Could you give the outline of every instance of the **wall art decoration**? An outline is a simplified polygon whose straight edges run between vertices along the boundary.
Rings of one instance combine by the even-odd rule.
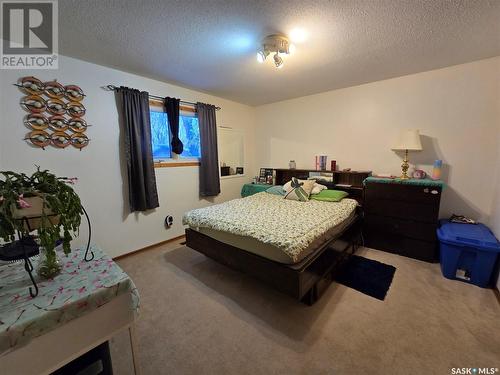
[[[76,133],[71,136],[71,142],[73,146],[81,149],[82,148],[88,145],[89,141],[88,137],[85,134],[81,133]]]
[[[88,126],[85,120],[81,118],[73,118],[68,121],[68,124],[73,132],[79,132],[77,133],[85,132]]]
[[[35,130],[43,130],[47,129],[48,126],[49,128],[49,120],[41,114],[35,113],[31,113],[27,115],[26,114],[24,122],[26,126]]]
[[[41,81],[34,77],[25,77],[20,79],[20,82],[16,86],[20,87],[23,92],[29,95],[38,95],[43,93],[44,87],[43,83]]]
[[[50,98],[59,99],[63,98],[65,94],[65,88],[60,84],[56,81],[51,81],[53,82],[47,82],[44,84],[45,90],[46,95],[50,97]]]
[[[85,114],[86,110],[84,106],[80,103],[78,102],[69,102],[67,106],[67,112],[70,116],[75,117],[81,117]]]
[[[69,127],[68,122],[64,116],[56,115],[52,116],[48,119],[48,120],[50,128],[56,132],[66,131]]]
[[[21,102],[21,106],[27,111],[31,112],[32,113],[40,113],[44,112],[47,108],[47,104],[45,100],[40,96],[35,95],[31,95],[23,98]]]
[[[51,138],[52,144],[56,147],[60,148],[64,148],[68,146],[73,143],[72,142],[70,136],[64,132],[56,132],[52,133]]]
[[[66,112],[66,104],[62,101],[58,99],[51,99],[47,101],[47,112],[48,112],[54,115],[64,115]]]
[[[54,148],[62,149],[71,146],[80,150],[88,145],[90,140],[85,133],[90,125],[83,119],[86,109],[82,102],[85,97],[83,90],[75,84],[63,85],[56,80],[44,82],[33,76],[20,78],[15,84],[25,96],[21,98],[20,105],[28,113],[24,118],[23,124],[31,131],[23,138],[32,145],[43,149],[51,144]]]
[[[83,100],[84,96],[85,96],[81,88],[75,85],[67,85],[69,86],[65,86],[65,95],[67,99],[71,101],[75,101],[79,102],[79,101]]]
[[[44,148],[50,144],[51,143],[51,139],[50,135],[46,132],[42,130],[35,130],[31,132],[28,135],[26,139],[30,140],[32,144],[38,147]]]

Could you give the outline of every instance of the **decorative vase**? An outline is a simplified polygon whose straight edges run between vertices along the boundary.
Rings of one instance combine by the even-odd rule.
[[[62,267],[60,263],[55,249],[51,251],[47,251],[44,247],[40,247],[39,250],[40,251],[38,264],[37,267],[37,274],[41,277],[45,279],[51,279],[60,273]]]
[[[432,177],[433,180],[438,180],[441,178],[442,166],[442,160],[438,160],[435,160],[433,168]]]

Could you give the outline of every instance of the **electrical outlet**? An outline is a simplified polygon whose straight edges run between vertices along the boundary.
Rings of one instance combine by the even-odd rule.
[[[166,227],[169,228],[173,225],[173,220],[174,222],[173,216],[169,215],[167,215],[164,222]]]

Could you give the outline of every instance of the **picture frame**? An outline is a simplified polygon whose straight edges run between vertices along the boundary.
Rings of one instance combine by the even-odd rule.
[[[273,180],[274,170],[271,168],[260,168],[259,181],[267,184],[271,184],[272,186]]]
[[[244,168],[242,167],[236,167],[236,174],[239,175],[243,175],[244,173]]]

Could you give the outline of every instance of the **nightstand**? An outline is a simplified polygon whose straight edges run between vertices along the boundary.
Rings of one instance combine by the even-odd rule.
[[[434,262],[438,260],[438,247],[436,233],[441,195],[444,186],[443,182],[426,179],[420,180],[411,179],[405,180],[370,177],[364,180],[365,187],[364,196],[364,210],[365,214],[364,223],[365,246],[425,261]]]

